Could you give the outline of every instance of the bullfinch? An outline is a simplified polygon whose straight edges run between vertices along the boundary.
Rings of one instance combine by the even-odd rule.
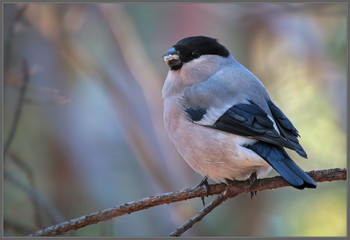
[[[204,36],[194,36],[182,39],[165,52],[162,59],[170,67],[162,91],[164,107],[164,121],[166,129],[177,150],[186,162],[198,173],[217,182],[232,180],[244,180],[255,174],[259,178],[267,175],[273,167],[289,184],[298,189],[311,188],[316,188],[316,182],[299,167],[295,163],[288,155],[284,148],[292,149],[304,158],[308,156],[298,141],[299,133],[292,123],[278,107],[274,104],[262,83],[248,70],[237,61],[223,45],[213,38]]]

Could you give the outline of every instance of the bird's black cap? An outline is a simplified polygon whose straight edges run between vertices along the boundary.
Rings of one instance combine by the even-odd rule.
[[[224,57],[229,57],[229,51],[214,38],[203,36],[194,36],[188,37],[183,39],[179,41],[170,49],[163,55],[163,59],[171,49],[171,54],[177,53],[181,61],[177,64],[170,67],[174,70],[180,69],[183,64],[199,57],[202,55],[218,55]]]

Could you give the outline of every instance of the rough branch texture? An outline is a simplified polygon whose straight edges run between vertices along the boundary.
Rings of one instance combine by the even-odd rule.
[[[181,226],[171,233],[170,232],[169,236],[180,236],[186,231],[192,227],[195,223],[200,221],[202,219],[214,209],[227,199],[232,196],[228,190],[226,190],[222,193],[208,205],[204,208],[197,214],[190,219]]]
[[[97,223],[101,221],[105,221],[115,217],[150,208],[159,205],[172,203],[198,197],[206,196],[207,194],[205,187],[198,188],[190,188],[168,193],[161,194],[156,196],[152,196],[118,206],[93,213],[55,225],[39,231],[28,236],[51,236],[58,235],[71,230],[75,230],[91,224]],[[228,199],[242,193],[248,193],[252,191],[261,191],[269,189],[273,189],[290,186],[282,177],[277,176],[272,178],[258,179],[253,186],[250,185],[249,180],[243,181],[234,181],[234,185],[227,185],[223,183],[209,185],[208,189],[209,195],[214,195],[223,193],[227,189],[229,193]],[[347,179],[347,170],[338,168],[336,169],[332,169],[307,172],[316,182],[334,181]]]

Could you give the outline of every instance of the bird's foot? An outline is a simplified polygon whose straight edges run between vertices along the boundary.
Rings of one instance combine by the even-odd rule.
[[[257,195],[257,191],[251,191],[250,194],[251,199],[253,199],[253,197]]]
[[[200,183],[195,186],[195,188],[199,188],[203,186],[205,187],[207,198],[209,195],[209,189],[208,176],[205,176],[200,182]],[[203,195],[201,198],[203,204],[203,208],[205,206],[205,202],[204,197]]]
[[[251,190],[253,187],[253,186],[255,183],[257,179],[257,175],[256,172],[253,172],[249,178],[250,186]],[[251,191],[250,194],[252,200],[254,196],[257,195],[257,191]]]

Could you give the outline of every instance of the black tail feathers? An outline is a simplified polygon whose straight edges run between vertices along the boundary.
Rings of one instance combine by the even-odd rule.
[[[259,141],[259,142],[255,143],[252,145],[246,145],[245,147],[253,151],[270,164],[286,181],[294,187],[298,189],[311,188],[316,188],[317,185],[315,181],[308,175],[299,167],[297,166],[282,147],[278,146],[272,144]]]

